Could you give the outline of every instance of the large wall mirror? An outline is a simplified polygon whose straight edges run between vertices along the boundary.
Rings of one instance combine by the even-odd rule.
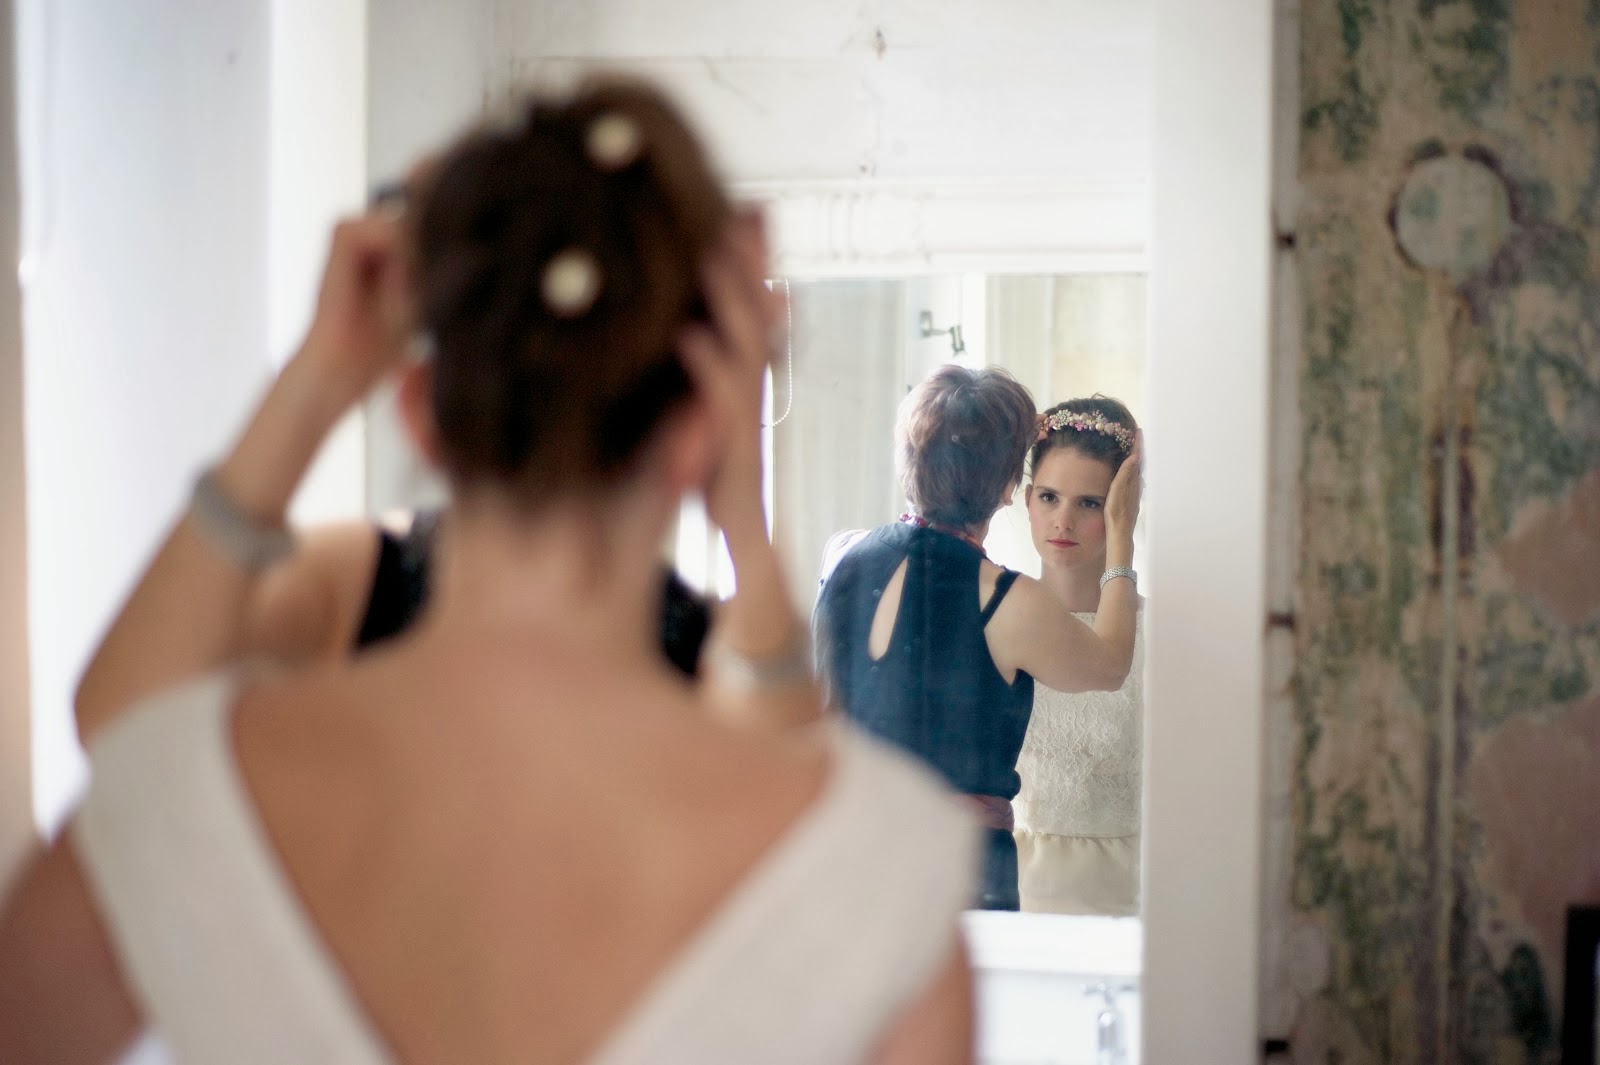
[[[774,235],[775,279],[790,295],[790,319],[770,390],[770,517],[801,607],[811,610],[827,543],[839,531],[892,524],[907,506],[894,463],[896,412],[909,391],[942,364],[1005,368],[1033,394],[1036,411],[1077,396],[1112,395],[1143,421],[1147,411],[1146,317],[1153,33],[1148,4],[896,4],[770,8],[758,18],[723,4],[694,4],[687,13],[616,1],[572,9],[483,1],[449,8],[374,2],[370,40],[369,169],[375,179],[400,171],[412,154],[469,115],[528,83],[560,84],[600,61],[662,81],[700,122],[741,197],[764,203]],[[1053,740],[1075,754],[1033,741],[1029,756],[1040,780],[1071,779],[1081,802],[1119,807],[1087,812],[1100,830],[1113,825],[1119,850],[1111,894],[1022,906],[1066,913],[973,911],[969,929],[979,965],[985,1060],[1089,1060],[1101,1025],[1114,1025],[1122,1050],[1137,1058],[1141,937],[1138,915],[1139,787],[1144,709],[1135,677],[1130,698],[1104,707],[1060,711],[1106,727]],[[368,415],[368,507],[380,513],[436,503],[439,491],[407,449],[386,401],[378,399]],[[732,572],[702,516],[688,506],[668,553],[689,583],[714,594],[729,592]],[[991,522],[984,547],[992,560],[1037,578],[1042,567],[1022,488]]]
[[[1098,391],[1121,399],[1144,426],[1149,456],[1135,567],[1147,597],[1137,895],[1113,916],[972,910],[985,1062],[1095,1061],[1098,1022],[1120,1033],[1110,1059],[1175,1061],[1244,1061],[1256,1057],[1262,777],[1291,777],[1262,741],[1264,571],[1289,565],[1266,551],[1268,385],[1277,385],[1274,412],[1293,411],[1295,391],[1267,373],[1273,26],[1298,8],[1275,0],[852,0],[804,4],[518,0],[255,0],[106,21],[80,4],[17,4],[24,200],[22,273],[30,309],[26,483],[10,499],[28,517],[29,779],[10,780],[11,824],[59,825],[84,777],[70,711],[74,684],[105,623],[189,488],[189,473],[223,448],[261,382],[291,348],[314,299],[330,222],[522,84],[566,81],[598,64],[634,70],[665,86],[692,116],[740,197],[766,203],[775,243],[774,284],[788,286],[794,314],[770,389],[771,518],[802,605],[813,602],[826,540],[837,531],[894,522],[904,503],[891,466],[896,404],[941,363],[1005,367],[1030,390],[1038,407]],[[438,501],[382,396],[336,433],[294,510],[305,523],[427,506]],[[728,584],[717,543],[689,510],[665,551],[691,581],[714,595]],[[1023,573],[1043,572],[1031,524],[1017,501],[993,519],[984,550]],[[1285,238],[1293,231],[1290,194],[1276,206]],[[1298,36],[1278,42],[1291,66]],[[1292,462],[1275,487],[1293,491]]]
[[[1253,1036],[1256,767],[1260,669],[1245,655],[1225,683],[1192,690],[1219,647],[1257,631],[1263,454],[1266,246],[1265,200],[1270,4],[1240,1],[1207,21],[1178,11],[1157,26],[1158,0],[1105,4],[1093,0],[786,5],[650,5],[620,0],[571,5],[478,0],[443,6],[372,0],[369,10],[368,172],[375,181],[399,172],[418,151],[526,83],[562,84],[598,63],[662,82],[697,120],[741,196],[765,203],[774,234],[775,274],[791,296],[792,318],[771,386],[771,517],[802,605],[814,602],[825,545],[836,532],[893,522],[905,504],[893,467],[895,411],[909,390],[942,363],[1004,367],[1031,391],[1038,408],[1100,392],[1123,401],[1158,446],[1156,471],[1146,477],[1144,515],[1165,515],[1166,547],[1151,549],[1142,518],[1135,546],[1153,629],[1148,694],[1112,746],[1143,782],[1146,866],[1129,901],[1073,913],[972,912],[984,1061],[1095,1061],[1097,1030],[1115,1029],[1117,1060],[1138,1060],[1141,1011],[1211,1026],[1218,1047],[1240,1052]],[[376,512],[414,507],[434,497],[380,397],[367,414],[367,506]],[[1238,34],[1255,57],[1226,80],[1159,94],[1160,64],[1205,66],[1191,45]],[[1205,493],[1195,471],[1224,452],[1244,458],[1231,509],[1186,545],[1179,515]],[[984,546],[992,559],[1033,576],[1042,571],[1023,486],[992,523]],[[689,509],[668,552],[691,584],[726,592],[729,578],[714,539]],[[1204,729],[1189,716],[1165,726],[1159,693],[1188,686],[1187,712],[1230,701],[1237,714]],[[1200,251],[1226,225],[1258,243],[1223,278]],[[1211,751],[1209,783],[1197,789],[1182,748]],[[1199,438],[1202,413],[1230,395],[1230,420]],[[1218,134],[1226,159],[1195,146],[1197,120]],[[1152,251],[1151,218],[1168,220],[1167,258]],[[1223,609],[1209,576],[1237,562]],[[1198,841],[1223,808],[1235,813],[1201,853]],[[1156,359],[1150,342],[1162,337],[1193,357]],[[1197,990],[1193,977],[1215,966],[1230,977]],[[1184,335],[1201,320],[1218,326],[1204,337]],[[1164,185],[1158,159],[1174,164]]]

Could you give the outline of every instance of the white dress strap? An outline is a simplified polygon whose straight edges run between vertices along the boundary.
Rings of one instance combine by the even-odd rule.
[[[309,1065],[388,1065],[390,1060],[282,870],[236,769],[229,721],[236,687],[231,675],[207,677],[133,707],[98,737],[90,749],[92,783],[71,834],[131,989],[178,1062],[259,1065],[292,1061]]]

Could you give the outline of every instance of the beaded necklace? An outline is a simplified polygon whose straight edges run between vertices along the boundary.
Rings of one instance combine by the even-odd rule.
[[[987,554],[981,541],[964,531],[939,523],[932,522],[918,515],[909,512],[901,514],[899,521],[916,527],[927,528],[940,533],[958,538],[974,548],[987,559]]]

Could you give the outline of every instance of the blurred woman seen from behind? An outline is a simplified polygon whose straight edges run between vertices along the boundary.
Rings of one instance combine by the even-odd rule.
[[[804,637],[765,532],[758,420],[770,329],[781,309],[763,283],[767,261],[760,221],[732,207],[685,123],[656,92],[628,81],[596,80],[569,97],[534,96],[513,118],[467,133],[411,187],[402,215],[381,211],[339,225],[310,333],[230,451],[204,478],[124,613],[134,619],[108,704],[131,703],[92,739],[92,787],[70,827],[31,864],[0,915],[0,1061],[113,1061],[144,1024],[158,1030],[179,1062],[962,1062],[971,1060],[969,977],[957,924],[973,845],[963,812],[922,768],[849,729],[821,729]],[[407,631],[367,654],[262,674],[236,655],[244,613],[232,588],[295,548],[282,523],[297,466],[331,423],[397,370],[402,408],[420,449],[446,474],[454,502],[436,548],[429,607]],[[660,655],[660,545],[684,495],[702,495],[741,565],[738,593],[721,608],[695,685]],[[411,333],[427,338],[428,358],[405,366]]]

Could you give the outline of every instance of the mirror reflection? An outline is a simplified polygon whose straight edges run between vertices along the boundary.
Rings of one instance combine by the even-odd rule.
[[[1144,386],[1144,277],[1137,274],[965,275],[878,279],[781,279],[772,283],[789,301],[767,398],[768,510],[797,604],[812,615],[815,659],[833,708],[933,768],[964,796],[987,830],[980,909],[1107,916],[1137,915],[1143,704],[1141,692],[1143,592],[1138,549],[1142,471],[1136,455]],[[700,507],[689,505],[672,538],[661,646],[680,668],[691,673],[715,606],[738,584],[732,561]],[[425,592],[426,558],[435,526],[432,504],[407,531],[387,534],[371,610],[381,612],[383,599],[415,609]],[[418,462],[387,457],[406,471],[397,490],[436,500]],[[407,589],[399,599],[380,594],[385,583]],[[374,635],[391,622],[368,616]]]
[[[987,828],[981,908],[1121,916],[1136,915],[1142,714],[1134,535],[1138,509],[1137,417],[1116,395],[1142,395],[1143,281],[1139,276],[979,277],[809,283],[795,286],[793,424],[775,429],[775,537],[796,559],[819,558],[820,587],[813,613],[818,662],[835,708],[935,768],[964,796]]]
[[[613,1023],[568,1004],[610,1002],[615,1021],[679,953],[810,795],[831,795],[827,767],[685,713],[722,696],[682,677],[752,674],[771,723],[811,723],[822,703],[865,728],[826,730],[877,784],[829,807],[826,839],[885,841],[812,868],[835,894],[809,889],[744,928],[759,940],[805,937],[851,979],[836,982],[787,965],[800,1008],[775,1010],[813,1037],[848,1030],[879,1049],[897,1010],[966,976],[954,931],[1005,925],[1052,951],[1096,925],[1014,915],[1138,913],[1140,514],[1147,121],[1145,7],[791,9],[777,22],[604,4],[589,10],[472,0],[460,5],[378,5],[345,26],[291,21],[162,25],[194,55],[226,56],[227,84],[145,78],[149,49],[113,47],[35,3],[47,54],[94,60],[37,64],[35,215],[51,219],[30,261],[36,366],[83,378],[30,422],[65,425],[52,454],[106,453],[97,478],[47,480],[104,500],[111,522],[92,522],[41,492],[45,574],[65,557],[87,564],[38,596],[71,626],[42,625],[43,751],[92,748],[96,811],[133,825],[139,799],[181,782],[114,739],[125,721],[201,719],[165,696],[187,677],[273,662],[247,689],[204,688],[204,720],[242,726],[182,761],[258,805],[262,825],[249,882],[296,888],[260,906],[302,916],[326,971],[355,987],[347,1019],[411,1049],[388,1004],[419,997],[507,1015],[592,1046]],[[434,958],[457,930],[549,993],[434,993],[474,965],[374,967],[343,932],[376,917]],[[156,944],[153,966],[190,954],[175,1016],[119,1016],[169,1029],[180,1059],[229,1060],[183,1043],[218,1031],[188,992],[228,996],[246,984],[198,979],[253,955],[202,935]],[[743,366],[736,411],[674,405],[691,393],[659,335],[705,322]],[[681,94],[692,122],[629,94],[528,108],[522,82],[567,84],[610,57]],[[1070,991],[1101,1035],[1138,963],[1136,921],[1121,959],[1052,970],[1100,987],[1100,1002]],[[970,1034],[970,991],[915,1014],[954,1060]],[[703,246],[748,201],[769,203],[770,242],[737,228],[737,269]],[[208,846],[159,863],[175,884],[208,882],[229,854]],[[173,890],[142,928],[195,936],[194,893]],[[738,997],[710,987],[707,1038],[737,1034]],[[731,456],[754,456],[734,513],[715,499]],[[190,336],[126,327],[195,306]],[[589,567],[620,589],[614,597],[581,595],[566,578]],[[226,807],[204,797],[172,805],[180,828]],[[121,829],[89,847],[126,843],[144,870],[151,837]],[[785,993],[746,966],[730,966],[726,987]],[[82,173],[131,174],[109,208]],[[66,796],[61,765],[42,757],[39,794]],[[160,635],[180,628],[199,649],[169,658]],[[971,935],[973,966],[993,973],[992,941]],[[715,159],[685,150],[682,124],[705,134]],[[243,891],[201,893],[222,911],[251,902]],[[894,780],[917,780],[918,801],[891,803]],[[502,1034],[507,1026],[467,1017],[463,1034]],[[986,826],[981,855],[964,851],[973,818]],[[147,115],[163,120],[122,159]],[[208,924],[248,934],[249,914]],[[454,499],[422,470],[448,469]],[[181,503],[169,489],[205,469]]]

